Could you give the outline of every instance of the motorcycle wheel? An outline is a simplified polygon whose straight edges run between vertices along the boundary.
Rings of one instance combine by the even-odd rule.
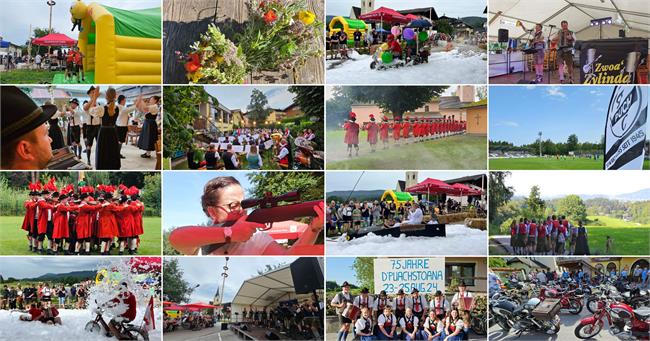
[[[98,322],[94,321],[90,321],[85,325],[84,330],[86,331],[95,334],[100,334],[102,331],[102,327]]]
[[[596,335],[601,331],[602,327],[603,326],[599,323],[594,326],[593,326],[589,324],[580,324],[575,328],[574,333],[577,338],[582,339],[589,339]]]
[[[580,314],[583,308],[579,301],[575,300],[570,300],[569,303],[570,308],[568,309],[569,313],[576,315]]]
[[[483,319],[482,319],[478,317],[473,317],[471,322],[472,330],[478,335],[486,335],[487,333],[486,326]]]
[[[497,316],[497,324],[500,326],[503,331],[508,332],[509,332],[511,328],[507,322],[501,318],[498,318]]]
[[[560,329],[561,323],[559,315],[555,315],[555,316],[552,322],[553,330],[548,330],[545,332],[549,335],[553,335],[558,333]]]
[[[126,333],[131,337],[131,340],[145,341],[149,341],[148,333],[144,331],[138,327],[134,326],[129,326],[125,328]]]
[[[192,327],[192,325],[190,323],[186,322],[182,322],[181,324],[182,328],[186,330],[190,330]]]
[[[638,309],[642,307],[648,307],[649,305],[649,300],[643,297],[634,297],[630,302],[630,307],[631,305],[633,309]]]
[[[594,297],[590,297],[587,301],[587,303],[586,305],[589,312],[593,314],[598,310],[598,298]]]

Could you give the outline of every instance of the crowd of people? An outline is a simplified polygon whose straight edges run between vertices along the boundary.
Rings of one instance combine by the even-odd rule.
[[[198,148],[194,147],[189,149],[186,155],[189,169],[198,169],[203,168],[208,170],[221,169],[232,170],[241,169],[258,170],[263,168],[268,169],[294,169],[294,165],[300,165],[310,169],[312,159],[315,155],[315,140],[316,136],[311,129],[303,129],[301,136],[294,138],[289,129],[247,128],[239,128],[230,132],[222,133],[213,141]],[[201,161],[197,162],[196,153],[201,153]],[[292,146],[292,140],[295,146]]]
[[[588,234],[587,229],[580,220],[574,225],[568,221],[564,215],[560,216],[553,215],[541,220],[524,218],[513,219],[510,225],[510,245],[513,249],[513,253],[519,255],[589,255]],[[606,253],[609,254],[613,246],[613,239],[608,236],[606,242]]]
[[[382,117],[382,122],[377,123],[373,114],[369,115],[370,121],[360,124],[356,122],[357,120],[356,113],[350,111],[348,119],[342,126],[345,132],[344,139],[344,144],[347,145],[348,156],[352,158],[352,151],[355,150],[355,156],[359,156],[359,134],[361,130],[367,131],[367,142],[369,143],[371,152],[376,152],[378,142],[381,141],[382,149],[389,149],[391,137],[395,146],[406,145],[410,143],[416,143],[465,133],[467,126],[467,121],[460,121],[450,118],[427,118],[405,117],[402,119],[396,116],[392,122],[385,116]]]
[[[448,341],[463,340],[471,330],[471,312],[474,307],[474,302],[472,293],[468,291],[465,282],[461,280],[451,300],[447,300],[447,295],[439,291],[429,296],[421,293],[414,287],[408,295],[401,288],[392,299],[382,290],[378,296],[370,296],[367,288],[362,289],[359,296],[353,295],[350,291],[350,286],[347,281],[342,284],[341,291],[334,296],[329,304],[334,308],[339,319],[340,325],[337,341],[346,341],[350,332],[359,337],[362,341],[403,339],[408,340]]]
[[[342,234],[351,231],[358,231],[363,228],[378,226],[390,227],[399,224],[420,224],[424,221],[436,223],[438,215],[459,212],[463,210],[461,203],[450,198],[446,200],[436,201],[421,200],[417,202],[407,202],[399,205],[392,201],[357,201],[351,200],[347,204],[335,201],[330,202],[326,211],[326,226],[329,234]],[[467,207],[476,208],[479,212],[485,208],[485,202],[469,196]]]
[[[39,182],[29,184],[29,199],[23,204],[26,210],[21,229],[27,232],[28,247],[31,252],[52,255],[90,255],[92,250],[104,255],[110,255],[113,249],[118,249],[118,254],[137,254],[140,238],[144,232],[143,221],[144,204],[140,201],[139,190],[135,186],[127,187],[122,184],[118,186],[106,185],[89,186],[81,185],[75,190],[73,185],[62,186],[60,191],[57,186],[53,177],[47,184],[43,185]]]

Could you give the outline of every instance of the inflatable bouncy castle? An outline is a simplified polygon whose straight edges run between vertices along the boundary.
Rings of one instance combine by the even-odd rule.
[[[70,8],[72,22],[81,22],[81,29],[78,40],[78,46],[84,57],[83,61],[85,71],[94,73],[94,83],[124,84],[161,84],[161,67],[162,61],[161,46],[162,42],[161,25],[161,8],[156,8],[133,10],[124,10],[101,5],[94,2],[87,5],[82,0],[76,0]]]
[[[367,30],[367,26],[364,21],[355,19],[345,18],[341,16],[337,16],[332,19],[329,24],[330,35],[340,31],[344,31],[348,37],[348,45],[354,45],[354,41],[353,34],[357,29],[363,34],[362,39],[363,41]]]

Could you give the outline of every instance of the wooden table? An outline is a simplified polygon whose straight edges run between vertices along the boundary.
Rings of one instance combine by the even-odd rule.
[[[244,0],[164,0],[164,9],[163,26],[164,36],[163,79],[165,84],[183,84],[188,83],[183,65],[176,60],[175,51],[187,52],[193,42],[199,40],[200,34],[206,31],[209,24],[214,23],[229,39],[236,33],[242,31],[249,14]],[[271,83],[288,84],[324,84],[324,65],[322,57],[309,59],[304,66],[284,72],[258,72],[249,74],[244,81],[250,84],[267,84]],[[309,9],[313,11],[320,20],[324,21],[324,9],[323,0],[307,0]],[[317,42],[324,52],[324,44],[323,37],[319,36]]]

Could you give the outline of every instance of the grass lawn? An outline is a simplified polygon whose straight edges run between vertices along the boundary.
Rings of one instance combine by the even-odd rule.
[[[588,227],[590,251],[592,255],[604,255],[605,251],[606,235],[614,239],[613,250],[609,255],[646,255],[650,254],[650,228],[646,227],[607,227],[598,226],[594,227]]]
[[[376,153],[370,153],[369,145],[366,141],[366,132],[360,132],[360,146],[359,157],[347,158],[347,147],[343,142],[344,131],[340,130],[327,131],[326,153],[327,169],[486,169],[486,160],[487,156],[486,147],[487,142],[485,136],[458,135],[431,141],[413,143],[396,147],[391,138],[390,149],[382,150],[380,141]]]
[[[53,79],[55,74],[61,71],[35,70],[22,69],[20,70],[14,70],[0,73],[0,83],[5,84],[49,84],[53,83]]]
[[[502,158],[494,158],[489,159],[489,164],[490,170],[563,170],[602,170],[603,166],[603,158],[596,160],[583,158],[575,159],[566,159],[544,158],[534,157],[536,158],[514,158],[510,159]],[[644,163],[644,169],[650,169],[650,163],[647,159]]]
[[[640,223],[624,221],[624,220],[612,217],[606,216],[587,216],[588,222],[588,227],[602,227],[604,226],[612,228],[626,228],[643,227],[647,228],[650,227],[650,224],[640,224]]]
[[[27,245],[26,232],[20,228],[24,217],[20,216],[4,216],[0,218],[0,255],[34,255],[30,253]],[[144,233],[141,237],[140,246],[138,250],[139,255],[161,255],[161,217],[144,217]]]

